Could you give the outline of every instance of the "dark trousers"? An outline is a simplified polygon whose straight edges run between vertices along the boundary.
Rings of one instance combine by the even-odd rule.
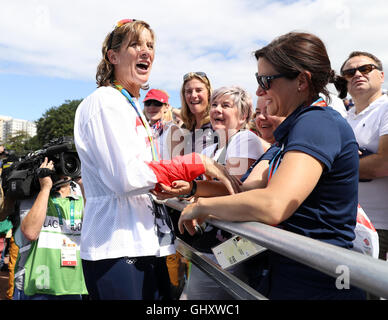
[[[273,252],[268,252],[268,271],[266,274],[256,286],[257,291],[258,291],[271,300],[366,300],[366,295],[365,291],[350,285],[349,289],[336,288],[336,279],[321,272]]]
[[[86,284],[89,294],[91,300],[170,300],[170,282],[165,257],[160,257],[148,256],[146,257],[136,257],[134,258],[124,257],[113,259],[109,259],[94,261],[82,260],[83,271]]]

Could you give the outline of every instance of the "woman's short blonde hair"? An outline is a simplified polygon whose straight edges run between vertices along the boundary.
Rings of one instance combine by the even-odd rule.
[[[195,78],[202,82],[205,86],[208,92],[209,99],[207,108],[204,116],[202,120],[201,126],[209,122],[210,122],[210,118],[209,114],[210,110],[210,97],[212,93],[212,88],[209,80],[206,75],[204,75],[194,72],[190,72],[184,76],[184,81],[181,88],[181,118],[184,124],[184,127],[189,130],[193,130],[196,124],[195,122],[195,118],[188,105],[185,98],[185,86],[187,82]]]
[[[109,86],[113,82],[114,78],[114,66],[109,60],[108,55],[108,51],[111,49],[115,51],[119,50],[126,39],[137,41],[140,37],[143,30],[146,29],[150,31],[153,42],[155,39],[155,35],[153,31],[150,27],[148,23],[140,20],[133,20],[132,22],[128,22],[119,27],[117,27],[106,36],[102,46],[102,58],[97,68],[96,79],[97,87],[105,86]]]

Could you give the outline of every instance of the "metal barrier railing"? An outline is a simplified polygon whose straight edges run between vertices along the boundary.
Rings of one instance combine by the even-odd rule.
[[[234,234],[241,236],[266,248],[296,261],[304,264],[331,276],[337,278],[346,270],[350,285],[358,287],[370,293],[386,299],[388,298],[388,262],[370,257],[357,252],[329,244],[261,223],[257,222],[228,222],[212,219],[206,221],[219,228]],[[240,291],[247,288],[237,281],[238,290],[232,281],[225,281],[219,278],[214,270],[226,272],[213,263],[215,267],[211,272],[207,272],[208,267],[203,267],[201,264],[202,259],[205,260],[200,254],[196,253],[192,261],[197,266],[213,278],[238,299],[266,299],[257,292],[249,291],[245,297]],[[182,211],[188,202],[179,201],[175,199],[169,199],[164,203],[175,210]],[[178,245],[178,251],[182,250],[182,254],[187,256],[190,260],[190,255],[186,250],[195,250],[192,248]],[[226,277],[224,273],[221,278],[227,277],[234,280],[238,279],[229,274]]]

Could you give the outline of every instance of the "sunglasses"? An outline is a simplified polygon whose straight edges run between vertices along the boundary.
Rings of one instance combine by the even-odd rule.
[[[115,30],[120,27],[128,23],[134,22],[137,20],[135,19],[123,19],[119,21],[118,21],[115,26],[113,31],[111,33],[108,40],[107,45],[107,50],[112,49],[112,43],[114,35]]]
[[[343,70],[342,71],[342,76],[346,78],[348,80],[352,78],[358,70],[362,75],[368,74],[375,69],[376,69],[380,70],[381,69],[377,66],[373,64],[366,64],[359,67]]]
[[[255,73],[257,81],[260,87],[264,90],[269,90],[271,86],[271,81],[278,78],[285,77],[285,74],[281,74],[268,76],[264,75],[258,75],[258,73]]]
[[[144,102],[144,106],[146,107],[150,107],[152,105],[156,107],[162,107],[163,105],[163,103],[159,101],[155,100],[148,100]]]
[[[207,78],[207,76],[205,72],[190,72],[188,73],[183,76],[183,80],[186,81],[186,80],[194,75],[205,78]]]

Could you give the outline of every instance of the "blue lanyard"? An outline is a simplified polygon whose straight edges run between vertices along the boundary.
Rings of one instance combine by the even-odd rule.
[[[280,163],[281,157],[281,152],[283,151],[284,147],[284,145],[282,145],[282,146],[271,161],[269,165],[268,178],[268,182],[269,182],[273,175],[276,171]],[[274,166],[275,161],[276,159],[276,163]]]
[[[141,120],[144,127],[148,136],[148,138],[150,142],[152,158],[155,161],[159,161],[159,158],[157,150],[156,145],[153,139],[152,131],[144,117],[139,111],[133,99],[126,89],[124,88],[116,82],[114,80],[114,84],[117,90],[119,90],[127,99],[135,110],[138,116]]]
[[[75,225],[74,208],[74,199],[70,200],[70,222],[71,226],[73,226]],[[59,220],[59,224],[62,225],[63,225],[63,223],[61,209],[58,204],[55,198],[54,197],[53,202],[54,203],[58,216]]]

